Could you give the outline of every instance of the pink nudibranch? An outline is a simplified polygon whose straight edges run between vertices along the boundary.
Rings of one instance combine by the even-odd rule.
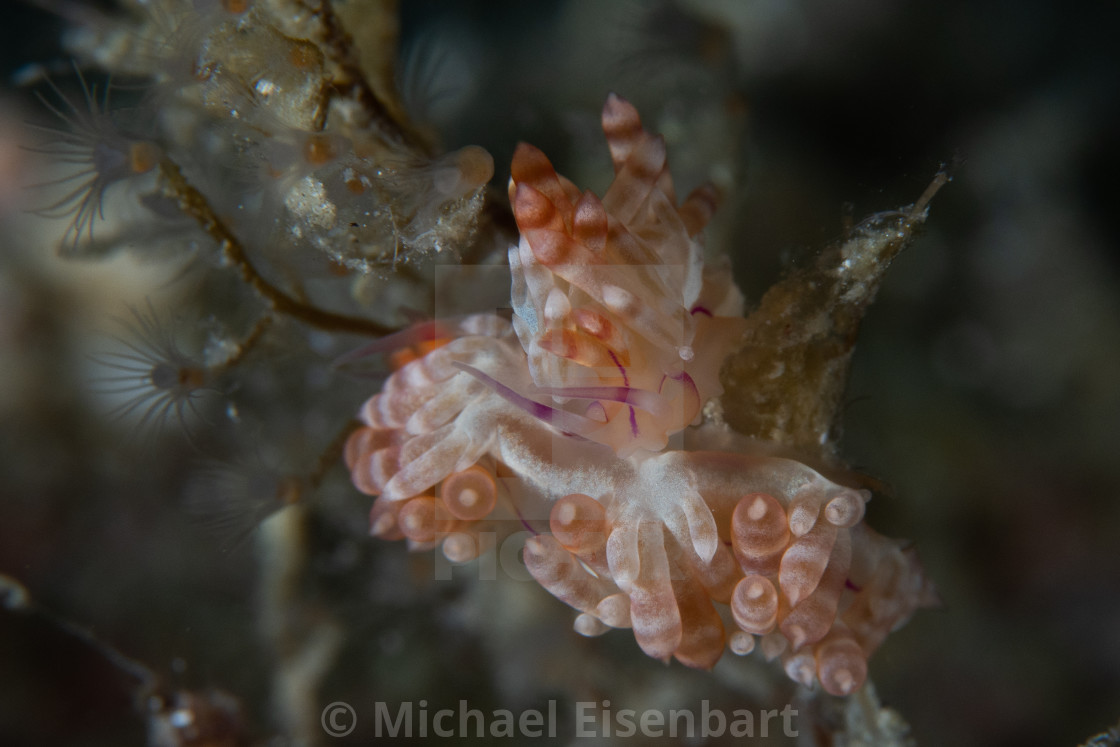
[[[504,527],[533,527],[524,558],[532,576],[553,595],[580,611],[575,628],[586,635],[628,626],[647,655],[700,668],[712,668],[726,647],[741,655],[753,649],[756,636],[796,680],[845,696],[862,686],[869,657],[889,632],[936,598],[915,556],[861,524],[867,492],[837,484],[797,460],[759,455],[757,446],[700,417],[705,403],[721,393],[718,370],[743,333],[742,299],[725,268],[704,268],[701,231],[714,211],[715,190],[703,186],[678,205],[662,139],[645,131],[634,106],[612,94],[603,109],[603,126],[616,174],[602,200],[559,175],[542,151],[522,143],[513,157],[509,195],[521,236],[510,252],[513,323],[489,313],[443,323],[451,341],[402,366],[360,410],[364,425],[347,441],[346,460],[357,489],[377,497],[371,512],[371,533],[387,539],[408,538],[414,549],[441,545],[447,557],[461,563],[486,550]]]

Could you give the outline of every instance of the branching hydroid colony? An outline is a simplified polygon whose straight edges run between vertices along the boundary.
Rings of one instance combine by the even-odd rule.
[[[467,562],[517,530],[528,530],[524,563],[543,588],[579,611],[574,626],[587,636],[628,627],[647,655],[710,669],[727,648],[744,655],[757,646],[798,682],[844,696],[863,685],[868,659],[890,632],[936,598],[913,553],[862,523],[869,492],[839,461],[835,446],[836,417],[856,329],[889,261],[908,239],[942,177],[914,207],[879,216],[771,291],[747,319],[726,259],[704,262],[703,232],[719,201],[715,188],[702,185],[678,203],[664,140],[645,129],[634,106],[612,94],[601,113],[615,179],[601,198],[559,175],[543,152],[522,143],[513,156],[508,196],[486,195],[494,160],[477,145],[441,154],[409,120],[393,91],[392,50],[357,50],[346,31],[392,4],[160,0],[128,6],[137,18],[77,30],[70,41],[79,55],[117,73],[153,78],[139,109],[150,113],[148,129],[123,128],[90,86],[83,105],[58,94],[50,150],[75,169],[56,180],[66,191],[43,212],[67,219],[62,241],[77,255],[128,245],[133,233],[101,221],[103,198],[129,181],[140,221],[189,236],[181,252],[236,282],[226,357],[201,366],[165,336],[125,362],[125,387],[149,386],[134,402],[178,413],[218,371],[238,397],[257,386],[248,351],[302,335],[305,346],[336,355],[354,339],[312,336],[311,331],[380,337],[366,352],[391,353],[397,368],[360,410],[360,427],[346,425],[359,400],[327,386],[283,402],[318,398],[341,434],[308,473],[283,480],[282,507],[307,497],[321,483],[343,441],[353,485],[373,497],[371,533]],[[395,331],[398,318],[391,291],[432,264],[479,256],[492,246],[508,247],[512,316],[484,309]],[[514,245],[488,213],[511,209],[519,232]],[[233,429],[255,418],[251,407],[238,407]],[[262,409],[254,422],[274,427]]]

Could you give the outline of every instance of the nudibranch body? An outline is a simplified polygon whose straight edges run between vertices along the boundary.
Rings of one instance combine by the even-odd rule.
[[[705,268],[700,233],[715,209],[715,191],[703,186],[678,205],[662,139],[643,130],[636,108],[612,94],[603,110],[603,126],[616,172],[602,200],[558,175],[542,152],[523,143],[514,154],[509,192],[521,239],[510,251],[513,320],[485,313],[439,324],[443,338],[397,370],[361,410],[362,427],[351,436],[345,453],[355,486],[376,498],[371,512],[372,534],[389,539],[407,538],[417,548],[439,545],[453,562],[473,559],[509,525],[531,528],[523,556],[530,573],[548,591],[579,611],[575,628],[586,636],[628,626],[647,655],[700,668],[712,668],[726,648],[743,655],[759,644],[768,658],[780,657],[790,678],[843,696],[862,686],[869,657],[887,635],[935,597],[913,554],[861,524],[868,493],[836,483],[799,461],[763,455],[749,441],[701,419],[704,404],[721,393],[718,371],[743,332],[742,300],[725,267]]]

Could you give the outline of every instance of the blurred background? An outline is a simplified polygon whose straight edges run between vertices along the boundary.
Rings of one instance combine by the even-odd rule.
[[[1120,6],[1112,4],[856,0],[461,2],[409,0],[400,7],[398,82],[408,109],[450,149],[474,142],[493,153],[499,190],[518,140],[542,147],[563,174],[601,193],[610,176],[597,116],[608,91],[635,102],[650,129],[665,133],[678,189],[712,179],[726,192],[707,247],[730,256],[749,305],[777,278],[841,235],[845,221],[910,204],[944,165],[954,180],[935,198],[923,233],[895,262],[861,332],[850,385],[842,450],[852,465],[890,485],[869,507],[867,522],[886,536],[911,538],[946,603],[892,635],[870,663],[880,701],[906,718],[919,745],[1077,745],[1117,724],[1120,714],[1120,263],[1116,211],[1120,165]],[[572,633],[570,611],[533,583],[477,581],[468,568],[452,582],[434,582],[431,557],[364,537],[368,503],[336,468],[311,504],[274,515],[259,530],[230,534],[188,508],[199,465],[221,457],[221,440],[200,450],[173,431],[136,440],[90,391],[87,362],[126,307],[174,288],[176,268],[124,254],[102,261],[60,259],[54,245],[58,229],[27,213],[36,176],[23,123],[42,112],[16,80],[28,62],[65,71],[64,22],[42,5],[73,15],[84,4],[60,2],[5,6],[0,99],[0,573],[23,586],[0,593],[0,740],[6,744],[144,744],[184,692],[206,701],[193,711],[231,722],[210,743],[292,744],[331,739],[316,731],[321,705],[340,700],[356,705],[360,722],[349,743],[370,743],[372,703],[415,700],[515,710],[601,699],[638,708],[696,707],[703,698],[722,708],[779,708],[800,698],[780,672],[753,656],[700,673],[647,660],[626,632],[588,640]],[[250,529],[267,511],[241,501],[231,522]],[[353,408],[375,387],[351,382]]]

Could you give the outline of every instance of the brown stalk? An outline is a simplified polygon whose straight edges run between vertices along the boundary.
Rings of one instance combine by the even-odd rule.
[[[204,196],[188,182],[175,162],[166,157],[160,162],[161,174],[167,186],[178,200],[180,209],[195,219],[203,230],[218,243],[225,259],[237,269],[242,280],[264,300],[272,310],[320,329],[372,336],[381,336],[394,330],[371,320],[334,313],[303,303],[288,295],[261,276],[249,259],[239,241],[215,213]]]
[[[330,0],[321,0],[316,11],[323,25],[323,45],[328,56],[335,64],[343,78],[334,82],[337,90],[354,95],[386,143],[424,155],[431,155],[427,146],[419,142],[406,122],[401,120],[390,106],[379,97],[363,71],[351,36],[345,29]]]

